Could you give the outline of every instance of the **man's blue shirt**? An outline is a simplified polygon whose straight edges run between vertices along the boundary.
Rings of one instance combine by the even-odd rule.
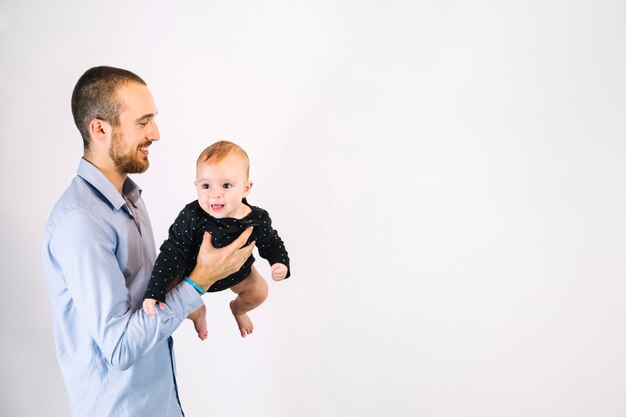
[[[76,177],[54,207],[45,230],[43,249],[45,278],[52,308],[52,318],[58,359],[68,393],[72,415],[77,417],[118,416],[182,416],[175,381],[171,334],[189,314],[201,306],[202,301],[195,289],[184,281],[166,296],[166,309],[157,309],[157,318],[148,317],[142,310],[142,302],[156,256],[154,239],[150,222],[139,187],[127,177],[121,195],[104,175],[88,161],[81,159]]]

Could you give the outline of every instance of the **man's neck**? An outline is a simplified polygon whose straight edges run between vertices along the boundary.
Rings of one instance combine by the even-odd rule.
[[[122,194],[123,185],[127,177],[127,174],[119,172],[119,171],[110,160],[99,160],[91,155],[84,154],[83,158],[89,162],[96,167],[99,171],[103,173],[107,179],[111,182],[119,193]]]

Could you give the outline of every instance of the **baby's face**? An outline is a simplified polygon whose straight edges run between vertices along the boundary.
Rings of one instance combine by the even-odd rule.
[[[243,218],[247,213],[246,205],[242,204],[242,199],[247,196],[252,185],[247,176],[247,160],[238,155],[229,155],[219,162],[211,161],[202,162],[197,166],[196,187],[199,205],[204,211],[216,218]]]

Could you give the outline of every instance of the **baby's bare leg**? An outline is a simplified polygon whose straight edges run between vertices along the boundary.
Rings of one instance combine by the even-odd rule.
[[[206,317],[206,307],[203,303],[203,305],[193,312],[186,317],[193,321],[195,330],[196,330],[198,336],[201,340],[205,340],[208,335],[208,331]]]
[[[230,289],[238,295],[229,305],[239,328],[242,338],[253,332],[253,325],[250,319],[246,313],[262,304],[268,296],[268,286],[266,282],[253,266],[251,273],[245,280]]]

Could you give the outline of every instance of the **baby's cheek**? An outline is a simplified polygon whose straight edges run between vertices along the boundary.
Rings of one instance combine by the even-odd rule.
[[[198,199],[199,205],[204,212],[209,213],[210,209],[205,199],[204,201],[199,194]]]

